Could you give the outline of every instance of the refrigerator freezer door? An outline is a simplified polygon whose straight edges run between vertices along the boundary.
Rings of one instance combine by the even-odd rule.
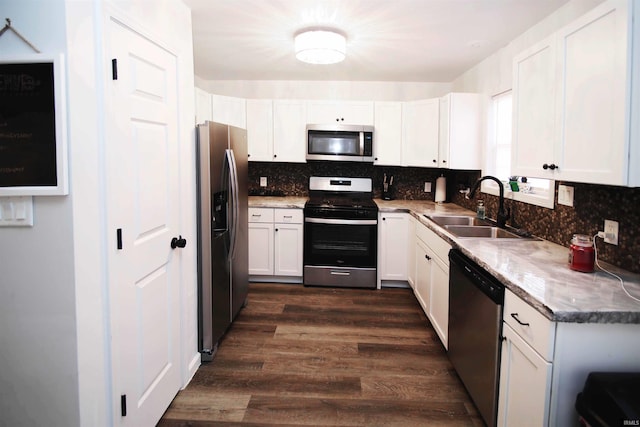
[[[228,147],[228,126],[216,123],[209,122],[198,126],[197,164],[198,168],[197,178],[198,188],[198,277],[199,315],[199,349],[202,353],[202,360],[209,360],[217,343],[231,323],[231,268],[228,251],[230,234],[228,230],[228,189],[225,184],[223,169],[225,151]]]

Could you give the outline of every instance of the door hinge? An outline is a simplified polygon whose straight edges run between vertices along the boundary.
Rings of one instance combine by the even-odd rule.
[[[119,228],[117,230],[117,248],[118,250],[122,250],[123,246],[122,239],[122,230],[123,229]]]
[[[125,395],[121,395],[121,416],[123,416],[123,417],[127,415],[127,408],[126,393]]]
[[[117,59],[113,58],[115,59],[112,59],[112,78],[113,80],[117,80],[118,78]]]

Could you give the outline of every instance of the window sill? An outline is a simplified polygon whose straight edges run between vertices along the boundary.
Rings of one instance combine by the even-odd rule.
[[[505,187],[505,192],[504,197],[507,199],[519,201],[525,203],[539,206],[551,209],[554,209],[554,201],[555,191],[532,193],[514,192],[509,189],[508,184]],[[481,192],[499,197],[499,189],[497,185],[484,184],[484,181],[481,185]],[[551,182],[550,187],[555,189],[555,185]]]

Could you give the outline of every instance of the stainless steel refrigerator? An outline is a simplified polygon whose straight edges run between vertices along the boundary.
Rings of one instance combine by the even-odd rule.
[[[246,130],[214,122],[207,122],[197,126],[197,132],[198,246],[199,348],[203,361],[210,361],[215,353],[218,343],[246,301],[248,290],[248,158]]]

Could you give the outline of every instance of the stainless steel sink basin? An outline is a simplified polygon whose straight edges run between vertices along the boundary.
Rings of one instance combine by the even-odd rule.
[[[458,237],[465,238],[465,237],[474,238],[505,238],[519,239],[523,238],[502,228],[490,226],[473,226],[453,225],[449,225],[444,227],[451,233]]]
[[[426,215],[424,216],[441,226],[464,226],[487,227],[491,227],[493,224],[487,221],[478,219],[478,218],[470,216],[450,215]]]
[[[494,221],[486,219],[482,220],[472,216],[456,215],[423,215],[427,218],[444,228],[452,234],[460,238],[479,238],[502,239],[540,240],[524,230],[518,230],[511,227],[507,227],[508,229],[499,228]]]

